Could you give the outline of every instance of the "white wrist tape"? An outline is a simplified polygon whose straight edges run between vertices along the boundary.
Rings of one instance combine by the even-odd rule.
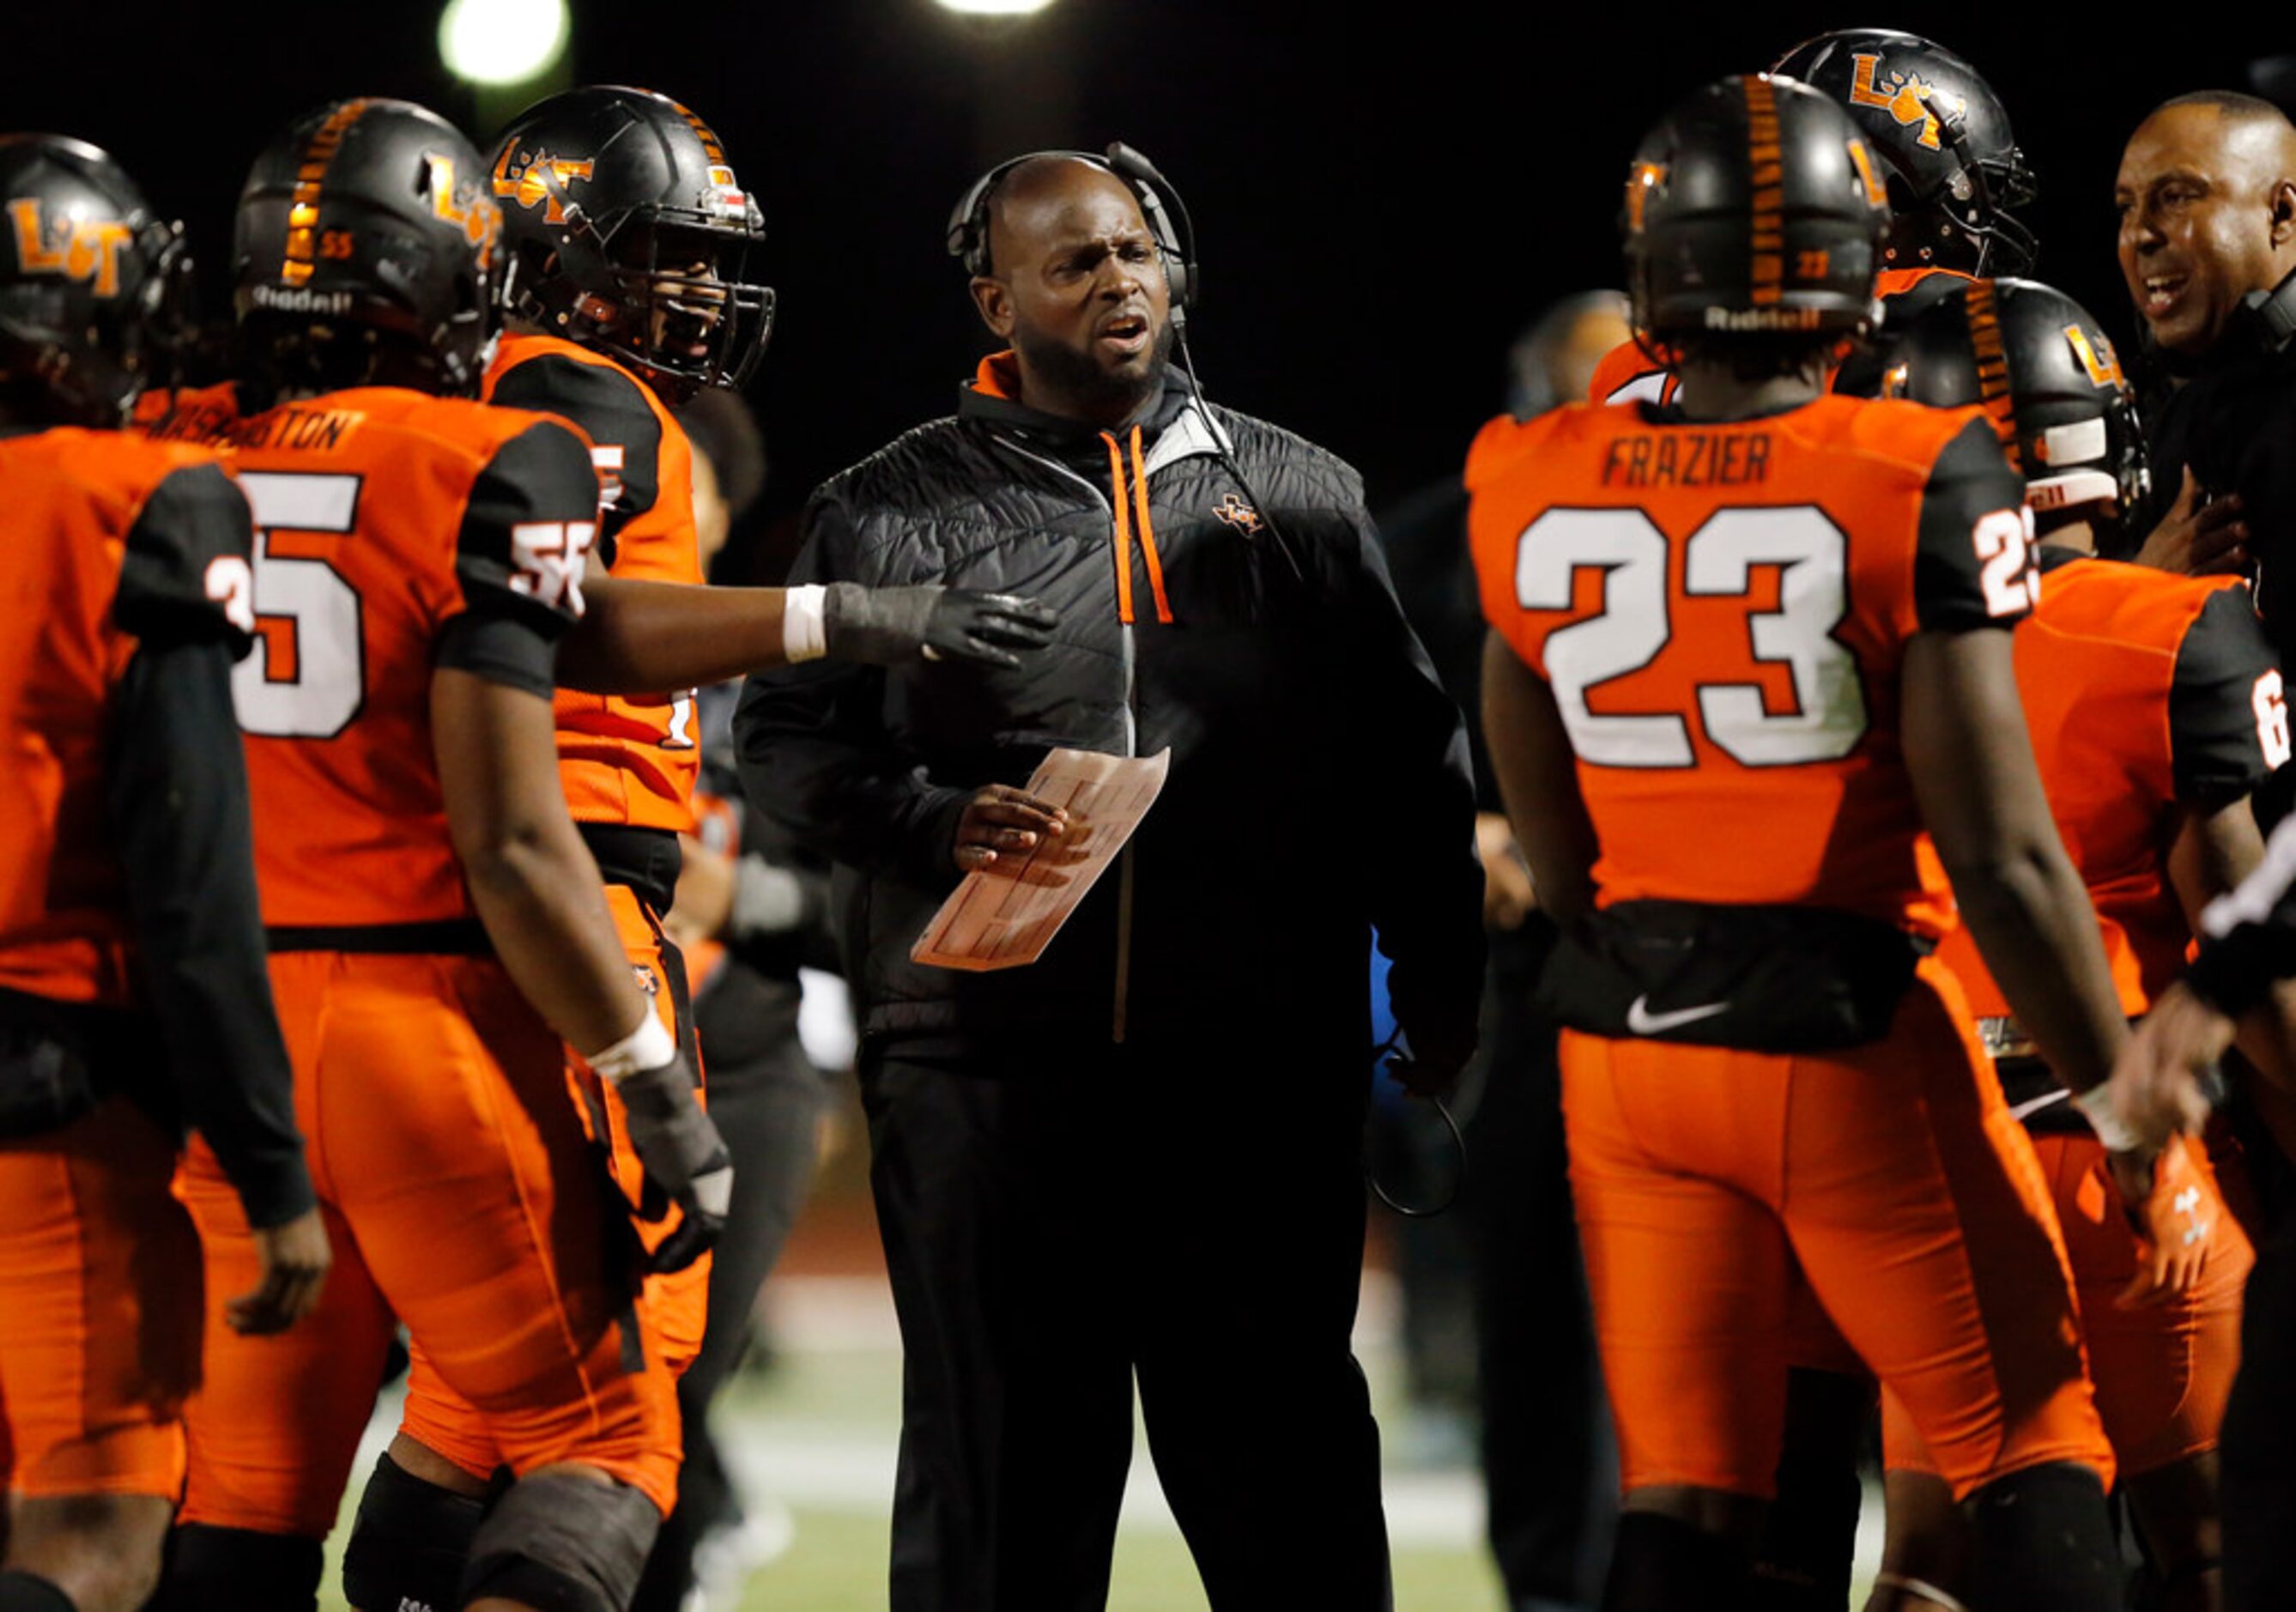
[[[2112,1109],[2109,1081],[2071,1096],[2071,1103],[2084,1114],[2101,1142],[2112,1152],[2142,1151],[2145,1146],[2144,1139],[2120,1121]]]
[[[822,657],[826,652],[824,606],[826,589],[822,584],[786,588],[783,601],[783,647],[787,661],[793,664]]]
[[[677,1055],[676,1043],[669,1032],[650,1010],[637,1027],[626,1037],[596,1052],[587,1055],[586,1060],[595,1073],[609,1082],[618,1082],[638,1071],[660,1068],[672,1062]]]

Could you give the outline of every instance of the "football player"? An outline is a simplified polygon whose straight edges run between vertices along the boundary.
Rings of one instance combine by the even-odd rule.
[[[598,494],[589,441],[564,422],[477,401],[504,250],[481,158],[451,125],[408,103],[357,98],[300,117],[258,158],[241,196],[234,237],[235,307],[250,411],[231,426],[235,467],[256,515],[252,605],[264,636],[234,681],[250,773],[264,919],[320,1205],[344,1252],[314,1326],[291,1340],[231,1338],[209,1325],[206,1386],[192,1405],[190,1477],[166,1591],[175,1607],[309,1608],[321,1553],[398,1320],[480,1416],[514,1477],[481,1529],[451,1605],[622,1608],[676,1486],[676,1410],[618,1196],[603,1178],[563,1082],[562,1038],[618,1090],[651,1186],[685,1212],[660,1262],[691,1259],[722,1210],[729,1163],[695,1097],[688,1060],[635,979],[559,782],[551,707],[554,642],[581,613],[584,560],[595,535]],[[196,1148],[183,1182],[214,1280],[235,1281],[250,1257],[245,1222]]]
[[[2250,794],[2290,753],[2282,674],[2245,586],[2226,579],[2193,580],[2094,557],[2099,543],[2145,495],[2144,448],[2127,382],[2102,326],[2072,300],[2037,282],[2003,278],[1961,284],[1904,333],[1888,391],[1938,407],[1987,406],[2026,478],[2026,499],[2038,526],[2043,588],[2033,619],[2016,634],[2016,681],[2051,809],[2095,908],[2123,1012],[2135,1019],[2182,969],[2201,908],[2234,887],[2263,856]],[[2102,1144],[2017,1024],[1965,930],[1953,932],[1939,954],[1963,983],[2011,1105],[2032,1134],[2070,1253],[2099,1410],[2158,1583],[2154,1607],[2202,1608],[2217,1605],[2216,1443],[2239,1351],[2242,1289],[2254,1258],[2247,1237],[2218,1202],[2200,1144],[2173,1139],[2161,1156],[2162,1181],[2177,1188],[2138,1205],[2152,1218],[2132,1233]],[[1964,1597],[1952,1500],[1895,1396],[1883,1398],[1890,1534],[1873,1612]],[[2198,1282],[2146,1306],[2128,1302],[2140,1263],[2204,1259]]]
[[[124,433],[127,402],[162,364],[187,292],[182,239],[102,151],[53,135],[0,136],[0,473],[11,530],[0,548],[0,1608],[15,1612],[127,1612],[151,1592],[185,1461],[180,1406],[198,1378],[203,1291],[193,1226],[170,1192],[183,1120],[197,1124],[248,1239],[237,1285],[216,1288],[217,1330],[252,1336],[277,1332],[317,1304],[330,1254],[293,1120],[288,1059],[266,976],[250,840],[246,773],[231,717],[232,662],[250,646],[251,531],[246,502],[214,455]]]
[[[1846,355],[1833,385],[1853,395],[1874,396],[1893,333],[1948,287],[1980,275],[2013,276],[2030,269],[2038,251],[2035,236],[2013,210],[2031,202],[2037,191],[2000,99],[1970,63],[1935,42],[1895,29],[1849,29],[1819,35],[1788,52],[1769,70],[1817,88],[1848,109],[1881,166],[1891,211],[1876,285],[1884,317],[1863,350]],[[1636,344],[1628,341],[1607,355],[1588,388],[1591,401],[1667,400],[1674,393],[1671,380]]]
[[[553,96],[521,113],[504,134],[488,173],[512,259],[507,330],[486,371],[480,395],[497,405],[545,411],[578,424],[591,440],[605,498],[590,586],[591,618],[567,643],[555,709],[562,781],[572,814],[602,870],[618,931],[658,1013],[699,1069],[684,959],[665,933],[700,764],[693,687],[811,654],[892,662],[939,655],[1007,664],[1047,639],[1052,616],[1025,601],[951,589],[703,589],[693,508],[693,450],[670,409],[704,387],[736,385],[753,370],[769,331],[774,293],[746,277],[764,228],[756,201],[740,187],[716,134],[690,110],[652,91],[594,86]],[[403,1427],[371,1477],[346,1556],[347,1584],[361,1608],[436,1600],[451,1589],[502,1452],[417,1342]],[[709,1265],[649,1277],[663,1361],[674,1376],[694,1358],[705,1329]],[[644,1198],[644,1179],[611,1092],[572,1055],[567,1078],[613,1152],[616,1174],[634,1207]],[[649,1250],[676,1230],[658,1221],[640,1225]]]
[[[1803,1281],[1859,1358],[1898,1394],[1974,1523],[1986,1605],[2095,1608],[2112,1596],[2113,1549],[2102,1498],[2113,1467],[2086,1378],[2064,1252],[2030,1144],[1988,1072],[1959,989],[1927,945],[1952,925],[1956,897],[2021,1020],[2068,1084],[2089,1092],[2127,1036],[2094,920],[2048,816],[2015,700],[2010,632],[2035,597],[2021,490],[1983,413],[1826,394],[1825,370],[1867,325],[1888,212],[1880,164],[1840,105],[1792,80],[1749,75],[1700,90],[1647,136],[1628,176],[1627,266],[1637,332],[1682,378],[1676,408],[1569,407],[1529,424],[1494,422],[1470,454],[1471,531],[1488,621],[1485,736],[1544,908],[1571,927],[1545,979],[1559,1019],[1573,1184],[1627,1491],[1607,1604],[1621,1610],[1737,1606],[1779,1452],[1795,1294]],[[2150,1156],[2115,1129],[2131,1184]]]

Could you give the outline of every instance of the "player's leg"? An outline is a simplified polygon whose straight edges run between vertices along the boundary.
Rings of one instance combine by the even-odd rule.
[[[0,1559],[0,1610],[124,1612],[141,1605],[156,1583],[169,1518],[184,1466],[181,1405],[197,1379],[201,1285],[198,1243],[188,1216],[168,1191],[175,1164],[175,1139],[128,1098],[114,1095],[65,1126],[0,1142],[0,1412],[6,1416],[12,1498],[4,1559]]]
[[[1295,1032],[1283,1043],[1234,1036],[1214,1047],[1134,1035],[1110,1065],[1103,1091],[1111,1131],[1126,1132],[1100,1154],[1136,1207],[1120,1219],[1116,1250],[1129,1295],[1141,1411],[1157,1471],[1217,1612],[1279,1606],[1378,1612],[1392,1604],[1376,1427],[1351,1339],[1362,1272],[1365,1206],[1360,1164],[1367,1082],[1328,1077],[1365,1059],[1365,1049]],[[1212,1117],[1204,1093],[1218,1094]]]
[[[2210,1227],[2207,1262],[2199,1286],[2190,1292],[2143,1308],[2125,1309],[2114,1301],[2135,1273],[2136,1249],[2101,1144],[2082,1134],[2035,1136],[2036,1151],[2050,1180],[2075,1278],[2099,1410],[2120,1465],[2124,1491],[2152,1567],[2154,1612],[2192,1612],[2218,1605],[2222,1547],[2216,1451],[2238,1353],[2243,1291],[2255,1259],[2244,1231],[2231,1214],[2219,1214]]]
[[[1120,1300],[1130,1274],[1119,1231],[1129,1187],[1096,1164],[1117,1121],[1113,1105],[1091,1101],[1111,1073],[1107,1061],[1072,1056],[1052,1065],[1015,1053],[1011,1061],[947,1065],[864,1054],[862,1090],[871,1125],[873,1188],[904,1345],[903,1424],[894,1503],[890,1598],[892,1612],[947,1612],[996,1606],[1096,1606],[1105,1600],[1117,1521],[1132,1448],[1132,1363],[1122,1337]]]
[[[417,1345],[410,1363],[408,1396],[400,1430],[371,1476],[345,1553],[345,1591],[356,1608],[392,1608],[403,1604],[435,1604],[457,1583],[482,1513],[474,1503],[489,1491],[504,1459],[481,1414],[443,1378],[427,1351]],[[702,1068],[681,957],[655,917],[626,885],[605,886],[609,908],[641,986],[698,1073]],[[702,1345],[714,1253],[678,1272],[646,1275],[646,1354],[676,1376],[684,1373]],[[611,1163],[600,1159],[634,1210],[644,1196],[643,1172],[615,1102],[578,1057],[565,1051],[565,1079],[589,1135],[608,1138]],[[647,1248],[666,1237],[675,1222],[668,1218],[632,1227]]]
[[[2104,1605],[2114,1592],[2115,1555],[2103,1496],[2113,1468],[2086,1376],[2068,1267],[2041,1169],[1964,1025],[1958,989],[1939,966],[1926,961],[1882,1042],[1795,1061],[1784,1193],[1788,1229],[1815,1293],[1853,1346],[1896,1394],[1974,1521],[1979,1600],[2038,1612]]]
[[[326,1115],[338,1199],[359,1226],[377,1282],[422,1346],[442,1383],[471,1407],[516,1477],[475,1532],[458,1598],[615,1612],[626,1605],[661,1513],[674,1492],[677,1446],[673,1384],[646,1329],[632,1271],[612,1252],[625,1211],[602,1174],[566,1090],[559,1045],[497,965],[480,958],[365,958],[362,991],[338,1002],[328,1033],[366,1078],[337,1092]],[[418,1181],[400,1164],[409,1156],[430,1161]]]
[[[1793,1271],[1782,1228],[1749,1177],[1774,1174],[1783,1061],[1705,1049],[1628,1044],[1565,1032],[1561,1049],[1572,1187],[1595,1311],[1597,1341],[1618,1431],[1624,1501],[1603,1605],[1612,1612],[1738,1608],[1748,1593],[1751,1559],[1778,1463],[1786,1384],[1784,1352]]]
[[[1885,1533],[1882,1559],[1866,1612],[1962,1612],[1970,1593],[1971,1549],[1968,1522],[1901,1404],[1886,1389],[1882,1395]]]
[[[371,1414],[396,1323],[365,1268],[356,1231],[332,1204],[321,1207],[334,1259],[318,1308],[286,1333],[249,1338],[229,1329],[217,1302],[208,1306],[201,1388],[185,1409],[190,1468],[157,1608],[178,1612],[225,1604],[253,1612],[299,1612],[316,1605],[324,1540],[333,1525],[360,1437]],[[258,1280],[260,1261],[235,1193],[203,1143],[195,1137],[186,1155],[178,1188],[199,1229],[209,1290],[220,1295],[247,1291]]]

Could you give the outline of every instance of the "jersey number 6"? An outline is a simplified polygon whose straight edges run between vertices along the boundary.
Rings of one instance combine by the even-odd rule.
[[[1755,660],[1788,666],[1797,710],[1772,712],[1757,684],[1700,682],[1695,691],[1698,716],[1710,742],[1746,767],[1785,766],[1840,759],[1853,749],[1868,728],[1866,700],[1855,656],[1831,635],[1847,616],[1846,536],[1820,509],[1800,506],[1724,509],[1702,522],[1684,544],[1684,593],[1693,597],[1747,596],[1757,567],[1779,568],[1779,608],[1749,615],[1746,638]],[[1673,638],[1667,582],[1669,547],[1666,534],[1640,509],[1556,509],[1538,516],[1519,539],[1515,579],[1518,604],[1529,611],[1570,611],[1579,571],[1603,572],[1601,613],[1557,629],[1547,637],[1542,659],[1578,759],[1593,765],[1650,769],[1690,767],[1697,761],[1685,711],[1614,715],[1589,710],[1590,691],[1655,663]]]

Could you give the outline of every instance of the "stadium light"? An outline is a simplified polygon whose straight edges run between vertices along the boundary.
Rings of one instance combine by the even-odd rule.
[[[950,12],[972,16],[1008,17],[1030,15],[1048,8],[1054,0],[938,0],[939,4]]]
[[[458,78],[477,85],[498,86],[523,84],[546,72],[564,54],[571,28],[565,0],[449,0],[440,17],[439,33],[440,53],[447,68]]]

